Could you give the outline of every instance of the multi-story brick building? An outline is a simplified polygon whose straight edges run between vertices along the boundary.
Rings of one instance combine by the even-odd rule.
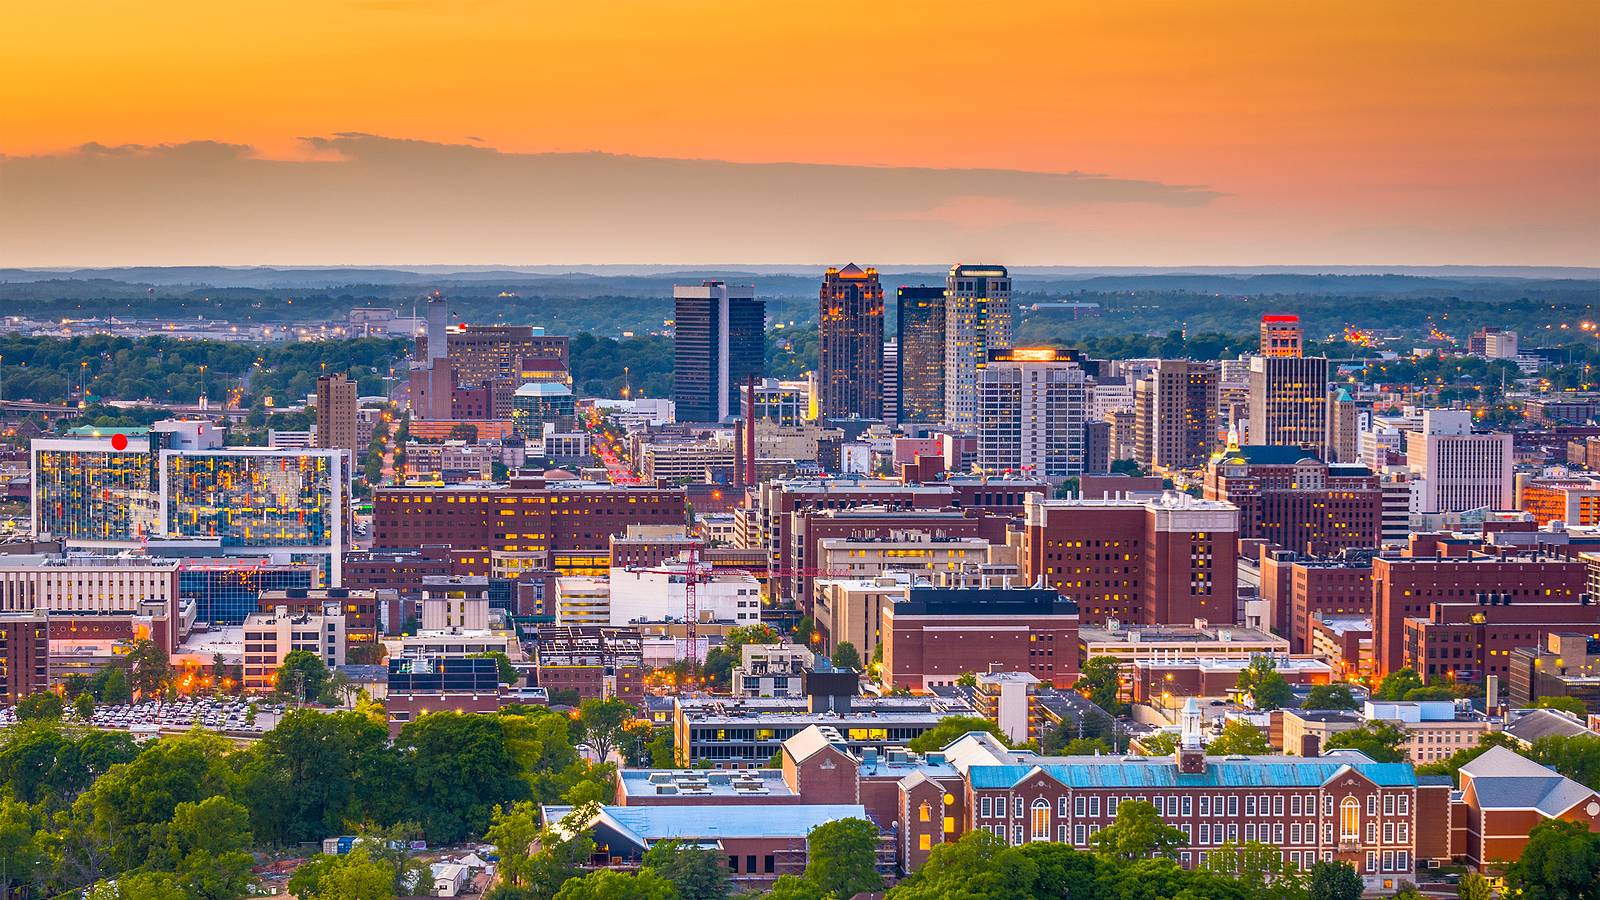
[[[1348,548],[1376,548],[1381,542],[1383,498],[1379,477],[1361,465],[1330,465],[1296,446],[1245,446],[1228,449],[1210,463],[1205,472],[1204,497],[1231,503],[1240,509],[1240,537],[1264,539],[1277,547],[1298,552],[1329,553]]]
[[[1507,863],[1520,858],[1536,825],[1553,820],[1579,823],[1591,832],[1600,832],[1600,793],[1503,747],[1494,747],[1460,769],[1461,801],[1452,807],[1452,840],[1457,856],[1482,869],[1499,870]]]
[[[592,558],[581,554],[609,553],[609,540],[632,524],[678,524],[684,521],[687,506],[682,489],[663,489],[572,481],[548,481],[538,477],[514,477],[509,484],[467,484],[438,487],[399,487],[379,489],[374,498],[374,545],[380,547],[416,547],[428,544],[447,544],[457,550],[482,550],[481,562],[465,567],[471,575],[490,573],[490,552],[544,555],[547,567],[563,572],[575,565],[565,558],[572,553],[582,566],[593,568]]]
[[[643,700],[643,675],[642,636],[638,628],[593,626],[549,627],[541,629],[535,653],[537,683],[552,693],[563,690],[576,691],[580,700],[618,698],[637,704]]]
[[[1274,630],[1289,639],[1291,652],[1311,653],[1312,631],[1317,621],[1326,616],[1370,616],[1372,600],[1371,575],[1372,571],[1371,552],[1347,551],[1336,556],[1313,557],[1286,550],[1263,553],[1261,561],[1260,589],[1262,598],[1271,604]]]
[[[47,689],[50,685],[49,670],[50,617],[44,611],[22,612],[8,611],[0,614],[0,702],[12,707],[23,698]]]
[[[936,547],[976,552],[977,545],[956,547],[953,542],[976,538],[986,546],[1005,545],[1009,519],[979,509],[899,510],[866,507],[832,510],[798,510],[791,515],[790,530],[793,542],[789,554],[796,568],[835,576],[856,574],[851,568],[831,569],[828,564],[847,565],[848,559],[824,553],[824,546],[849,549],[845,544],[871,541],[908,542],[925,538],[930,543],[924,548],[906,548],[921,553],[932,553]],[[814,603],[814,578],[795,573],[782,581],[793,588],[793,596],[804,610],[811,611]],[[902,556],[908,562],[927,561],[934,556]],[[859,574],[875,574],[863,568]],[[861,563],[869,562],[866,557],[859,557]]]
[[[1191,621],[1202,618],[1219,624],[1236,621],[1238,510],[1232,504],[1169,493],[1158,497],[1091,500],[1049,500],[1038,494],[1029,495],[1023,537],[1024,574],[1030,582],[1041,581],[1076,602],[1084,624],[1102,624],[1111,619],[1148,624]]]
[[[343,630],[346,641],[346,651],[362,645],[370,646],[378,640],[380,632],[380,605],[397,599],[397,592],[390,590],[354,590],[346,588],[311,589],[292,588],[281,590],[262,591],[258,599],[258,612],[267,613],[282,608],[292,615],[307,615],[322,614],[330,606],[337,606],[344,618]]]
[[[1422,675],[1454,673],[1471,681],[1488,674],[1505,674],[1510,650],[1538,641],[1536,635],[1545,631],[1570,631],[1583,618],[1600,617],[1600,605],[1583,603],[1587,567],[1580,561],[1542,556],[1411,556],[1374,558],[1372,571],[1374,648],[1376,675],[1383,675],[1414,662]],[[1413,628],[1406,623],[1414,618],[1418,624]]]
[[[1076,604],[1049,588],[947,588],[911,587],[905,602],[888,605],[883,614],[883,684],[917,690],[955,683],[962,674],[993,671],[1022,672],[1064,689],[1076,682],[1078,668],[1078,610]]]

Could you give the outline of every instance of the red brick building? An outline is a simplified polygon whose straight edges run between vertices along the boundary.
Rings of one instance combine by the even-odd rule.
[[[952,684],[963,674],[993,671],[1026,672],[1061,689],[1069,688],[1078,678],[1078,606],[1051,589],[1013,588],[946,588],[912,587],[906,602],[892,604],[885,610],[883,625],[883,680],[886,685],[917,690]]]
[[[416,547],[428,544],[447,544],[457,550],[478,550],[467,574],[490,575],[490,552],[545,555],[548,567],[563,572],[563,550],[574,553],[586,567],[595,553],[608,554],[610,539],[631,524],[673,525],[685,522],[686,500],[682,490],[550,480],[536,477],[514,477],[509,484],[465,484],[436,487],[399,487],[378,489],[374,498],[374,545],[380,547]]]
[[[1313,557],[1286,550],[1265,553],[1261,560],[1261,596],[1272,604],[1274,630],[1289,640],[1292,653],[1311,653],[1312,633],[1315,621],[1323,616],[1370,616],[1372,600],[1371,578],[1373,553],[1351,550],[1335,556]]]
[[[1587,567],[1581,561],[1543,556],[1501,557],[1477,556],[1374,557],[1372,575],[1372,610],[1375,670],[1379,677],[1414,662],[1425,677],[1430,664],[1438,675],[1450,670],[1474,680],[1485,674],[1504,673],[1511,648],[1539,643],[1547,630],[1572,630],[1584,620],[1593,623],[1600,614],[1600,606],[1583,603]],[[1532,640],[1519,640],[1502,648],[1497,645],[1502,633],[1536,635]],[[1407,619],[1418,619],[1430,624],[1413,629],[1415,644],[1408,644]],[[1481,644],[1484,637],[1496,643],[1491,647]]]
[[[1032,494],[1027,505],[1023,543],[1025,574],[1030,583],[1041,581],[1077,603],[1083,624],[1100,625],[1113,618],[1129,623],[1160,624],[1206,620],[1217,625],[1236,622],[1238,510],[1228,504],[1171,492],[1155,499],[1051,500]]]
[[[618,698],[637,704],[643,701],[643,674],[642,637],[638,628],[598,626],[543,627],[535,653],[537,683],[553,695],[556,691],[569,690],[576,692],[580,700]]]
[[[1544,766],[1527,759],[1504,747],[1494,747],[1460,769],[1461,802],[1455,806],[1452,822],[1455,835],[1455,855],[1480,868],[1497,869],[1521,856],[1533,828],[1546,821],[1557,820],[1580,823],[1592,832],[1600,832],[1600,794]]]
[[[0,702],[13,706],[22,698],[47,689],[50,683],[48,670],[50,625],[49,616],[41,611],[31,612],[10,612],[0,616]]]
[[[937,540],[972,537],[984,538],[992,545],[1005,545],[1009,519],[978,509],[967,510],[893,511],[877,509],[813,510],[803,509],[792,514],[791,532],[795,544],[790,555],[801,568],[816,568],[821,561],[820,542],[831,539],[887,539],[897,536],[924,536]],[[784,580],[792,586],[795,598],[805,612],[812,612],[815,599],[813,577],[793,576]]]
[[[1204,497],[1231,503],[1240,509],[1240,537],[1265,539],[1280,548],[1303,553],[1326,554],[1349,548],[1376,548],[1381,542],[1383,496],[1379,478],[1364,466],[1325,463],[1297,446],[1245,446],[1229,449],[1207,466],[1204,482]]]

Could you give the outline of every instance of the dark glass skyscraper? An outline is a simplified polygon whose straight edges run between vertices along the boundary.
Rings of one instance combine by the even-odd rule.
[[[764,303],[755,299],[753,285],[728,285],[721,281],[706,281],[698,285],[678,285],[674,287],[675,312],[674,397],[677,420],[685,422],[719,422],[737,415],[738,391],[749,377],[760,378],[764,369]]]
[[[818,340],[818,404],[821,418],[882,419],[882,391],[884,294],[875,268],[862,269],[851,263],[840,269],[828,268],[819,293]]]
[[[898,417],[901,422],[934,423],[942,421],[944,408],[945,290],[943,286],[903,286],[897,289],[897,339],[899,359],[899,390]]]

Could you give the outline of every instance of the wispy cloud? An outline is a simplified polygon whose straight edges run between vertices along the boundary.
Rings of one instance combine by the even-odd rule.
[[[807,259],[866,255],[887,262],[986,252],[1047,259],[1067,222],[1113,205],[1191,210],[1212,204],[1223,194],[1205,187],[1073,172],[743,163],[591,153],[515,154],[479,146],[341,133],[304,138],[304,159],[260,159],[249,146],[208,141],[148,146],[87,144],[68,154],[0,158],[0,263],[20,265],[141,262],[230,263],[278,261],[308,263],[432,261],[573,262]],[[986,233],[1004,237],[1004,246],[972,246]]]

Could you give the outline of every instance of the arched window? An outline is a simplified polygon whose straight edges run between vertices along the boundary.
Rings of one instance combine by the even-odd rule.
[[[1039,798],[1032,803],[1031,826],[1031,839],[1038,841],[1049,841],[1050,807],[1049,801]]]
[[[930,806],[926,801],[919,805],[919,821],[925,823],[931,821]]]
[[[1340,827],[1340,840],[1359,840],[1360,803],[1356,798],[1347,796],[1341,804]]]

